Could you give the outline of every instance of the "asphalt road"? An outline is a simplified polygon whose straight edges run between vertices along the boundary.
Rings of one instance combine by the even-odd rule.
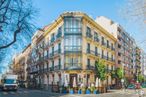
[[[21,89],[19,89],[19,90],[15,92],[16,91],[10,91],[8,92],[4,91],[0,91],[0,97],[138,97],[140,96],[133,94],[135,93],[122,92],[118,91],[120,92],[115,92],[100,94],[96,95],[92,94],[91,95],[87,94],[82,95],[74,94],[76,95],[65,94],[65,95],[63,94],[59,95],[61,94],[52,93],[46,92],[48,91],[35,90]]]

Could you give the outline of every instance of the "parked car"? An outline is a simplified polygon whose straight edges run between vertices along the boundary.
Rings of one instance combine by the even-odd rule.
[[[127,88],[130,89],[135,89],[135,85],[134,84],[130,84],[130,86],[129,84]]]
[[[133,84],[128,85],[128,87],[126,88],[131,89],[140,89],[141,87],[140,83],[137,83]]]
[[[141,87],[140,83],[135,83],[135,87],[136,89],[140,89]]]
[[[142,88],[146,88],[146,82],[145,82],[141,84]]]

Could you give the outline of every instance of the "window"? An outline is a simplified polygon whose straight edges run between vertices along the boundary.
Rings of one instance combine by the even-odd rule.
[[[63,32],[68,33],[79,33],[80,32],[81,34],[81,25],[82,27],[81,22],[82,24],[81,19],[80,17],[65,17],[64,20],[64,29],[65,31]]]
[[[66,56],[65,59],[65,63],[68,65],[72,65],[70,66],[81,64],[81,56],[76,57],[72,57]]]
[[[92,38],[91,29],[88,27],[87,26],[86,32],[86,36],[90,38]]]
[[[104,45],[104,37],[102,35],[102,45]]]
[[[56,36],[58,38],[60,38],[62,34],[62,28],[60,26],[58,29],[58,32]]]
[[[58,61],[59,69],[61,69],[61,61],[60,57]]]
[[[91,34],[91,30],[88,26],[87,29],[87,34]]]
[[[90,66],[90,59],[87,59],[87,65]]]
[[[98,33],[96,32],[94,32],[94,41],[99,41],[98,37]]]
[[[96,46],[95,48],[95,55],[99,54],[98,53],[98,50]]]
[[[58,50],[62,49],[61,48],[61,43],[59,43],[58,46]]]
[[[82,41],[81,36],[71,35],[73,36],[69,36],[65,37],[65,50],[68,51],[80,51],[81,49],[81,43]]]
[[[52,55],[54,55],[54,47],[52,47]]]
[[[54,61],[52,61],[52,68],[54,68]]]
[[[90,45],[91,44],[87,43],[87,53],[90,53]]]
[[[102,49],[102,58],[104,58],[104,51]]]
[[[51,42],[54,42],[55,40],[55,36],[54,32],[51,36]]]
[[[113,55],[111,55],[112,61],[114,60]]]
[[[109,57],[109,53],[107,51],[107,61]]]
[[[107,39],[107,46],[109,49],[109,41]]]

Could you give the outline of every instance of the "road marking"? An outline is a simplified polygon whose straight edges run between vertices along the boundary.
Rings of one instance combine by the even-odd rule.
[[[28,91],[24,91],[24,93],[28,93]]]
[[[15,92],[10,92],[10,94],[15,94]]]
[[[7,92],[3,92],[4,95],[9,94]]]

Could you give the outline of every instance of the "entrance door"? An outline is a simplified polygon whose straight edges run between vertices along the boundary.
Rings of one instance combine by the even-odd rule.
[[[76,85],[77,83],[77,74],[70,74],[70,87],[73,87],[74,76],[76,80]]]

